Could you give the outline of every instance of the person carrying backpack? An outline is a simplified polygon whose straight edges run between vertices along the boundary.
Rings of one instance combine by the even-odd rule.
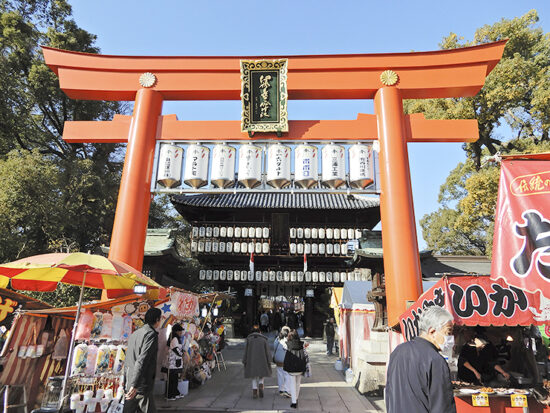
[[[287,326],[283,326],[279,334],[274,341],[273,348],[273,361],[277,367],[277,377],[279,392],[280,396],[290,397],[290,393],[287,387],[288,383],[289,385],[288,373],[284,371],[283,366],[287,348],[286,345],[286,338],[291,329]]]
[[[287,349],[284,360],[283,368],[288,374],[288,383],[287,387],[290,391],[291,399],[291,408],[297,408],[297,400],[299,395],[301,379],[306,372],[309,362],[309,358],[304,346],[304,344],[300,339],[296,330],[291,330],[287,336]]]

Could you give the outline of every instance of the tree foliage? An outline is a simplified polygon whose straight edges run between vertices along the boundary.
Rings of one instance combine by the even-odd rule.
[[[537,27],[538,15],[534,9],[522,16],[510,20],[504,19],[492,25],[483,26],[476,31],[472,41],[467,41],[453,33],[442,40],[441,49],[451,49],[508,39],[502,59],[487,78],[484,87],[476,96],[467,98],[418,100],[404,102],[407,113],[424,112],[427,118],[452,119],[475,118],[478,122],[480,139],[464,146],[467,156],[465,161],[452,170],[440,190],[439,200],[441,207],[436,211],[423,217],[420,222],[428,248],[443,254],[474,255],[490,255],[491,251],[500,168],[497,164],[482,164],[483,157],[496,154],[529,153],[550,151],[550,34]],[[498,136],[501,125],[511,132],[509,136]]]

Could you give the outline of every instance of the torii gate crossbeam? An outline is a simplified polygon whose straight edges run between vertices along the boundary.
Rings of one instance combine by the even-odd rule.
[[[406,142],[435,141],[471,142],[478,138],[476,120],[426,120],[420,115],[404,116],[402,99],[439,98],[473,96],[481,89],[487,76],[500,60],[506,41],[467,48],[417,53],[289,56],[287,88],[289,99],[375,99],[375,115],[360,115],[354,121],[289,121],[289,134],[284,134],[282,139],[323,141],[329,140],[380,139],[381,211],[388,321],[391,326],[397,324],[399,315],[421,294],[421,275]],[[60,86],[69,97],[77,99],[135,101],[134,112],[131,117],[116,116],[111,122],[66,122],[63,138],[70,142],[128,142],[127,151],[122,177],[109,256],[141,269],[150,201],[150,185],[156,140],[254,140],[238,130],[238,122],[182,122],[171,116],[161,116],[163,100],[239,100],[241,91],[240,60],[279,59],[279,56],[244,57],[160,57],[94,55],[43,47],[46,64],[59,76]],[[138,79],[145,71],[155,74],[156,81],[151,87],[142,87]],[[389,69],[396,79],[384,82],[380,74]],[[278,139],[274,134],[262,134],[262,139]]]

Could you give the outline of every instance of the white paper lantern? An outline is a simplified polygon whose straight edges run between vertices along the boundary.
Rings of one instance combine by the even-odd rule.
[[[340,255],[341,251],[340,244],[336,243],[334,245],[334,255]]]
[[[302,271],[298,271],[297,274],[297,282],[303,282],[304,280],[304,272]]]
[[[289,282],[290,280],[290,271],[284,271],[283,276],[283,281],[285,282]]]
[[[373,182],[374,178],[373,150],[372,145],[367,145],[358,143],[351,146],[349,149],[350,186],[360,189],[364,189]]]
[[[269,244],[268,242],[264,242],[262,245],[262,254],[268,254],[269,252]]]
[[[262,238],[262,228],[260,227],[256,227],[255,230],[255,238],[259,239]]]
[[[329,283],[333,282],[333,273],[331,272],[327,272],[326,275],[326,282],[330,282]]]
[[[234,276],[233,270],[227,270],[227,279],[228,281],[232,281],[233,279],[233,274]]]
[[[241,238],[241,231],[242,231],[241,227],[235,227],[234,230],[234,237],[237,238]]]
[[[245,144],[240,147],[239,152],[239,157],[238,176],[239,182],[247,188],[255,188],[261,184],[262,147],[249,144]]]
[[[322,152],[322,178],[323,184],[333,189],[337,189],[344,184],[346,179],[345,156],[345,148],[340,145],[330,144],[323,147]]]
[[[355,239],[361,239],[362,237],[362,233],[361,229],[355,229]]]
[[[302,239],[304,236],[304,229],[300,227],[301,228],[297,228],[297,238]]]
[[[315,255],[318,254],[319,250],[318,252],[318,245],[317,243],[313,243],[311,246],[311,253]]]
[[[184,149],[176,145],[166,144],[161,144],[160,147],[157,174],[157,182],[161,185],[167,188],[171,188],[179,186],[181,183],[182,165]]]
[[[318,238],[318,228],[312,228],[311,231],[311,238],[316,239]]]
[[[297,253],[300,255],[304,253],[304,244],[300,243],[298,244],[297,245]]]
[[[327,244],[326,245],[326,254],[329,255],[333,255],[334,251],[333,246],[333,244],[329,243]]]
[[[198,252],[200,253],[204,252],[205,246],[205,242],[203,240],[199,240],[198,245]]]
[[[316,186],[318,179],[318,148],[314,146],[301,144],[297,146],[295,150],[295,184],[303,188],[310,188]]]
[[[226,247],[226,243],[222,241],[222,242],[219,243],[219,252],[221,253],[225,253]]]
[[[340,239],[340,229],[338,228],[334,228],[333,231],[333,238],[336,239]]]
[[[185,184],[193,188],[197,189],[207,184],[208,178],[209,152],[211,151],[207,147],[195,144],[192,144],[188,146],[185,165],[184,180]]]
[[[276,281],[278,282],[282,282],[283,280],[283,272],[281,271],[277,271],[276,274]]]
[[[242,227],[241,230],[241,237],[243,238],[247,238],[249,236],[248,233],[248,227]]]
[[[239,242],[235,242],[233,245],[233,251],[235,254],[239,254],[241,251],[241,243]]]
[[[310,253],[311,255],[311,244],[309,243],[305,243],[304,250],[305,254],[309,255]]]
[[[227,242],[226,245],[226,252],[228,253],[232,253],[233,251],[233,243],[231,242]]]
[[[296,228],[290,228],[290,238],[296,238]]]
[[[305,282],[311,282],[312,280],[312,273],[310,271],[306,271],[305,274]]]
[[[234,280],[236,281],[240,281],[240,270],[234,270]]]
[[[323,239],[326,238],[326,233],[324,228],[319,228],[319,239]]]
[[[248,244],[248,249],[247,249],[249,254],[254,252],[255,250],[255,243],[251,241]]]
[[[297,272],[295,271],[291,271],[290,274],[290,282],[296,282],[297,278]]]
[[[206,227],[206,236],[207,238],[211,238],[213,234],[213,230],[212,227]]]
[[[333,229],[331,228],[327,228],[326,231],[326,238],[328,239],[332,239],[333,237]]]
[[[220,270],[220,280],[225,281],[227,277],[227,271],[225,270]]]
[[[192,229],[192,238],[197,238],[199,234],[199,228],[195,226],[193,226]]]
[[[213,253],[217,253],[218,251],[219,243],[217,241],[213,241],[212,244],[212,251]]]
[[[240,249],[242,254],[247,254],[248,252],[248,243],[246,242],[241,242],[241,244]]]
[[[219,270],[214,270],[213,273],[213,280],[219,280],[220,276],[220,274]]]
[[[223,238],[227,237],[227,227],[220,227],[220,237]]]
[[[268,227],[263,227],[262,232],[262,237],[265,239],[269,238],[269,235],[270,231]]]
[[[325,272],[321,271],[320,271],[318,275],[319,278],[319,282],[324,283],[326,280],[326,276]]]
[[[262,243],[260,242],[256,242],[255,245],[254,252],[257,254],[261,254],[262,252]]]
[[[204,270],[200,270],[199,273],[199,280],[205,280],[206,278],[206,271]]]
[[[340,273],[338,272],[334,272],[333,275],[334,282],[339,283],[340,281]]]
[[[325,245],[326,244],[323,243],[319,244],[319,253],[320,255],[324,255],[326,251]]]
[[[254,281],[254,278],[255,274],[251,271],[246,271],[248,279],[248,281]]]
[[[196,251],[197,253],[198,246],[198,242],[193,240],[192,242],[191,240],[191,252],[195,253]]]
[[[311,228],[305,228],[304,231],[304,238],[308,239],[311,238]]]
[[[226,188],[234,183],[235,171],[236,148],[235,148],[225,144],[216,144],[213,149],[213,158],[211,174],[211,183],[219,188]]]
[[[291,165],[290,154],[291,150],[288,146],[279,143],[270,145],[269,144],[268,151],[267,183],[278,190],[284,188],[290,184],[290,163]]]
[[[255,280],[259,282],[262,280],[262,272],[260,271],[255,271]]]
[[[340,282],[342,282],[343,284],[343,282],[347,281],[347,273],[345,272],[340,272]]]
[[[352,239],[356,239],[354,238],[355,232],[353,228],[348,228],[347,231],[347,238],[351,240]]]
[[[290,252],[291,255],[295,255],[297,250],[297,248],[296,243],[290,243],[290,244],[289,248]]]
[[[220,228],[216,226],[216,227],[213,228],[213,237],[215,238],[219,238],[220,236]]]
[[[229,238],[233,238],[234,236],[234,228],[232,227],[228,227],[227,230],[227,237]]]
[[[269,281],[273,282],[276,281],[276,272],[272,270],[270,271],[269,272]]]
[[[208,240],[205,242],[205,246],[204,250],[206,253],[210,253],[212,250],[212,242]]]
[[[269,272],[267,271],[263,271],[262,276],[262,281],[265,282],[269,281]]]
[[[212,270],[207,270],[206,273],[206,280],[212,280],[213,273]]]
[[[199,229],[199,237],[205,237],[206,235],[206,228],[202,226]]]

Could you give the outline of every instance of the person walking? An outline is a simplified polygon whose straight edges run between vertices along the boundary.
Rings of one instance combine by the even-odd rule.
[[[178,386],[179,378],[183,368],[183,348],[180,340],[183,334],[183,327],[179,324],[174,324],[169,338],[166,345],[169,347],[168,356],[168,377],[166,397],[169,402],[184,396],[179,393]]]
[[[326,354],[328,355],[332,355],[334,346],[335,328],[334,321],[335,321],[333,317],[330,317],[325,327],[325,331],[327,346],[327,350]]]
[[[284,360],[283,367],[288,374],[288,383],[287,388],[289,388],[291,397],[291,408],[297,408],[298,404],[297,402],[299,395],[302,375],[305,375],[309,362],[309,358],[305,348],[304,344],[300,339],[296,330],[291,330],[287,336],[287,342],[286,340],[287,350]]]
[[[291,329],[287,326],[283,326],[278,336],[275,338],[273,346],[273,360],[277,367],[277,378],[278,384],[279,394],[286,397],[290,397],[290,393],[287,384],[288,386],[289,381],[288,374],[284,369],[284,360],[286,353],[287,348],[286,343],[287,336]]]
[[[271,354],[268,343],[267,338],[260,333],[260,329],[258,325],[254,325],[251,334],[247,337],[245,350],[243,358],[244,370],[244,377],[252,379],[252,388],[253,398],[264,398],[264,377],[270,377],[272,373],[271,366]]]
[[[440,355],[439,351],[446,352],[454,346],[453,325],[453,316],[446,310],[437,306],[426,308],[420,316],[418,324],[420,335],[409,341],[398,345],[391,354],[387,372],[387,381],[385,395],[386,408],[388,413],[456,413],[456,409],[451,381],[449,368],[444,358]]]
[[[157,361],[158,341],[158,330],[161,320],[161,310],[156,308],[150,308],[145,315],[145,324],[133,333],[129,337],[123,374],[126,393],[124,402],[123,413],[132,413],[136,412],[147,413],[156,413],[153,392]]]
[[[268,314],[264,311],[263,311],[260,317],[259,322],[260,320],[261,331],[265,333],[267,333],[268,332],[269,318]]]

